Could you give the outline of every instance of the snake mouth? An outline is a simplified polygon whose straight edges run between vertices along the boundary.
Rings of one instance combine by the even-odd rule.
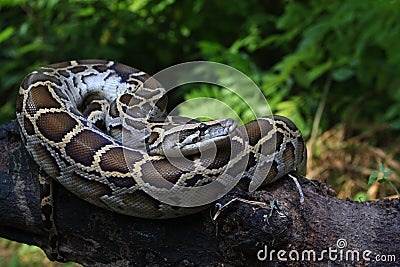
[[[229,139],[237,127],[237,123],[233,119],[227,118],[213,121],[205,122],[200,123],[197,127],[196,131],[189,135],[183,140],[182,139],[180,150],[184,155],[188,155],[198,153],[214,147],[219,145],[223,143]]]

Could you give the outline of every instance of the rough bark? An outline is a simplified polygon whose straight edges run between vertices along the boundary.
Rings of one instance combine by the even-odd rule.
[[[291,179],[281,179],[263,190],[250,193],[235,189],[217,202],[223,206],[214,221],[215,207],[191,216],[168,220],[146,220],[117,214],[94,206],[78,198],[60,186],[56,186],[55,203],[55,220],[59,233],[60,253],[66,260],[78,262],[86,266],[311,266],[320,265],[327,266],[328,261],[333,266],[395,266],[400,264],[400,204],[399,199],[360,203],[348,200],[337,199],[326,184],[305,179],[299,179],[305,196],[305,202],[300,204],[298,191]],[[37,173],[37,167],[21,143],[16,122],[0,126],[0,236],[20,242],[37,245],[48,253],[48,235],[44,229],[41,219]],[[291,260],[289,256],[296,257],[296,250],[301,258],[303,253],[305,258],[312,249],[319,258],[323,250],[328,250],[321,261],[303,261]],[[378,262],[374,259],[380,255],[395,255],[395,262]],[[346,253],[359,251],[359,260],[346,260]],[[343,244],[338,241],[347,241],[347,247],[339,248]],[[369,261],[362,258],[368,251],[372,252],[366,256]],[[229,203],[233,199],[238,199]]]

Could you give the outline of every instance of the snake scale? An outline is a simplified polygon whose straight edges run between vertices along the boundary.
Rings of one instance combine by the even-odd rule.
[[[169,183],[172,191],[177,186],[190,189],[209,184],[226,174],[233,179],[244,177],[239,184],[251,190],[272,182],[291,172],[304,174],[306,162],[306,147],[300,131],[289,119],[278,116],[263,117],[239,127],[232,119],[226,119],[204,122],[181,117],[165,115],[166,93],[158,81],[141,71],[112,61],[94,60],[81,60],[55,64],[40,68],[26,76],[21,84],[17,101],[17,116],[23,141],[28,151],[44,173],[81,198],[100,207],[124,214],[146,218],[167,218],[181,216],[195,212],[205,207],[185,206],[179,195],[175,196],[172,203],[167,204],[153,197],[146,188],[156,193],[167,189],[155,186],[161,179]],[[215,151],[208,156],[208,150]]]

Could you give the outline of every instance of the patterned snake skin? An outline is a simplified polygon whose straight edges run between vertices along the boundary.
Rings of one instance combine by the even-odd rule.
[[[166,103],[165,91],[157,81],[145,73],[125,65],[110,61],[94,60],[82,60],[56,64],[43,67],[27,75],[20,87],[17,103],[17,115],[23,140],[27,149],[44,173],[81,198],[103,208],[124,214],[146,218],[165,218],[181,216],[198,211],[205,207],[193,205],[197,198],[210,198],[203,195],[204,190],[189,191],[207,185],[216,185],[211,200],[222,196],[218,192],[218,185],[235,184],[242,178],[240,184],[251,191],[262,185],[270,183],[291,172],[304,174],[306,162],[306,147],[299,129],[287,118],[277,116],[263,117],[240,127],[231,119],[202,122],[181,117],[168,116],[164,114]],[[159,193],[167,203],[154,197]]]

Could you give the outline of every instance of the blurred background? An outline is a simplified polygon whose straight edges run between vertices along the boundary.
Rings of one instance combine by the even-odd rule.
[[[243,72],[257,84],[267,99],[273,113],[290,117],[302,131],[308,144],[308,177],[328,182],[336,191],[339,197],[362,201],[395,196],[400,184],[400,24],[398,20],[400,2],[379,0],[349,1],[332,0],[306,1],[273,0],[187,1],[161,0],[99,0],[95,1],[73,0],[0,0],[0,118],[2,125],[15,119],[15,102],[19,84],[27,73],[43,65],[75,59],[103,59],[114,60],[140,69],[151,74],[178,63],[196,60],[213,61],[226,64]],[[0,239],[0,266],[62,266],[46,262],[40,249]],[[246,122],[252,118],[248,114],[248,108],[236,103],[237,99],[231,96],[229,91],[210,85],[192,85],[169,96],[171,107],[185,100],[200,97],[211,97],[222,100],[233,108]],[[198,109],[208,109],[199,104]]]

